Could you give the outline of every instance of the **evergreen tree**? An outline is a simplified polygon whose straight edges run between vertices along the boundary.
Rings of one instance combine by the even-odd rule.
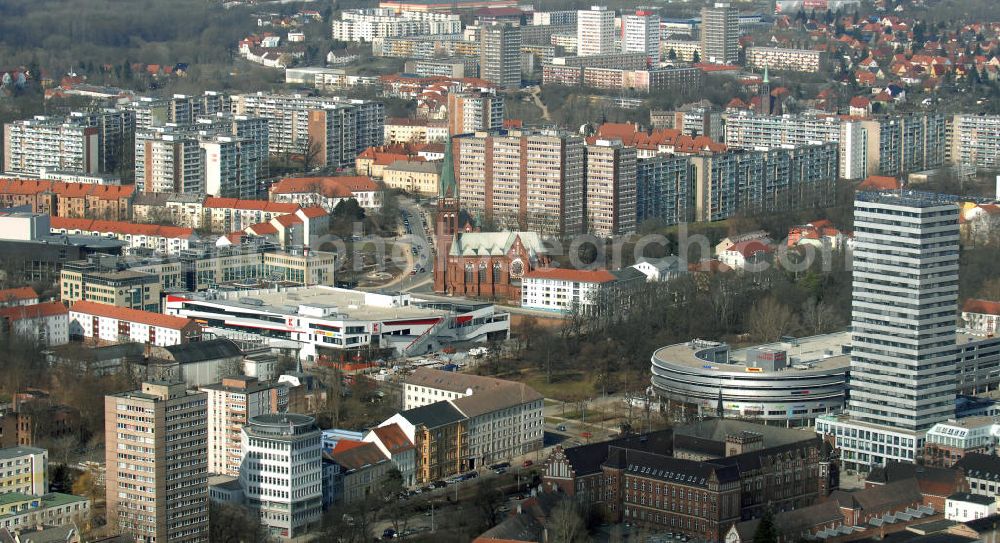
[[[778,535],[772,512],[769,507],[761,518],[753,537],[753,543],[777,543]]]

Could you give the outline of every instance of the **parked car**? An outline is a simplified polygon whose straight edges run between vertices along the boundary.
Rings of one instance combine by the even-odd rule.
[[[525,468],[533,466],[533,461],[529,459],[530,460],[525,460],[521,466]]]
[[[394,529],[390,528],[386,528],[383,532],[382,537],[382,539],[391,539],[396,538],[398,534],[397,533]]]
[[[566,427],[565,424],[559,424],[556,429],[559,431],[564,432],[566,431]]]

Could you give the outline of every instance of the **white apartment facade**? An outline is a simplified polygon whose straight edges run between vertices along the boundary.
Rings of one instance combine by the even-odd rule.
[[[604,6],[594,6],[587,10],[577,10],[577,56],[583,56],[600,55],[614,52],[615,44],[614,28],[615,18],[615,12]]]
[[[527,308],[565,313],[578,310],[581,314],[590,314],[594,312],[602,291],[611,286],[616,279],[614,275],[604,270],[577,270],[558,268],[542,268],[526,273],[522,279],[521,307]]]
[[[105,341],[113,343],[130,342],[160,346],[178,345],[200,338],[201,333],[200,326],[190,319],[87,301],[76,301],[69,312],[69,336]]]
[[[623,14],[621,18],[622,31],[621,50],[625,53],[643,53],[647,55],[650,67],[654,68],[658,66],[660,61],[660,18],[649,8],[637,8],[634,14]]]
[[[99,172],[100,156],[101,152],[98,128],[87,126],[83,123],[36,115],[33,119],[17,121],[5,124],[3,134],[4,142],[3,169],[5,173],[21,174],[30,177],[37,177],[41,169],[46,169],[80,173],[94,174]]]
[[[867,131],[861,121],[843,120],[832,116],[826,117],[799,115],[769,116],[743,112],[727,116],[725,131],[725,142],[727,146],[751,149],[768,149],[784,147],[797,147],[819,143],[838,143],[839,177],[854,180],[863,179],[869,175],[868,146]]]
[[[1000,115],[957,115],[952,119],[951,126],[950,156],[953,163],[964,165],[971,165],[982,168],[991,169],[1000,166]]]
[[[239,481],[249,508],[256,513],[271,535],[283,539],[292,539],[305,533],[320,520],[322,513],[322,456],[321,433],[313,418],[305,415],[288,413],[284,414],[268,414],[251,417],[241,429],[241,447],[243,457],[239,474]]]
[[[822,59],[822,52],[817,50],[754,46],[747,49],[747,64],[755,68],[762,69],[793,71],[815,73],[820,70]]]
[[[0,323],[3,327],[4,332],[44,346],[54,346],[63,345],[69,342],[68,310],[61,302],[49,302],[40,304],[11,307],[0,309]]]
[[[407,11],[398,12],[392,8],[346,9],[341,12],[341,19],[333,21],[331,25],[332,37],[336,40],[350,42],[372,42],[377,38],[419,35],[462,34],[462,23],[459,15],[450,13]]]
[[[277,388],[251,377],[240,376],[225,378],[219,383],[200,387],[200,391],[207,393],[208,437],[208,473],[239,477],[240,465],[242,458],[241,429],[251,417],[278,412],[278,399]]]
[[[204,157],[197,136],[189,131],[177,130],[170,128],[159,128],[151,130],[137,131],[135,137],[135,177],[137,190],[147,192],[204,193],[205,172]]]

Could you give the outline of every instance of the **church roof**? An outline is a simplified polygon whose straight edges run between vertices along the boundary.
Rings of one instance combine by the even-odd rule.
[[[460,234],[453,241],[449,252],[449,256],[501,256],[507,254],[518,238],[531,259],[542,254],[547,254],[548,250],[544,245],[540,236],[534,232],[473,232]]]

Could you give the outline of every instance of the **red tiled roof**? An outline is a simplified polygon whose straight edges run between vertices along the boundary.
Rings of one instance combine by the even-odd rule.
[[[376,428],[373,431],[380,441],[392,455],[393,454],[414,448],[414,445],[398,425],[398,423]]]
[[[76,183],[42,180],[29,180],[11,179],[9,180],[0,180],[0,194],[32,195],[49,192],[66,198],[91,196],[104,200],[113,200],[131,197],[135,189],[134,185],[103,185],[84,183]]]
[[[73,312],[114,319],[145,324],[151,326],[181,330],[195,323],[192,319],[145,311],[86,301],[76,301],[70,311]]]
[[[193,236],[195,232],[192,228],[112,221],[70,218],[54,216],[50,217],[50,228],[57,230],[77,230],[106,233],[153,236],[158,236],[168,238],[184,238]]]
[[[963,305],[962,310],[963,312],[972,313],[977,313],[995,315],[1000,315],[1000,302],[978,299],[967,299]]]
[[[303,223],[303,220],[296,215],[292,214],[286,214],[274,218],[273,220],[276,221],[282,225],[287,228],[294,225]]]
[[[226,208],[246,210],[255,210],[276,213],[293,213],[301,207],[292,203],[283,203],[273,202],[266,200],[244,200],[232,198],[206,197],[203,206],[206,208]]]
[[[342,452],[356,448],[364,445],[366,443],[362,441],[343,439],[337,442],[332,452],[337,453]]]
[[[597,283],[603,283],[610,282],[615,280],[615,276],[606,270],[579,270],[563,268],[540,268],[524,274],[524,278],[541,279],[547,279],[576,282]]]
[[[318,193],[329,198],[349,197],[355,192],[369,192],[379,190],[378,184],[367,176],[346,176],[342,177],[313,177],[287,178],[283,179],[271,187],[271,194]],[[422,156],[419,158],[403,156],[403,160],[423,160]]]
[[[23,287],[13,288],[0,290],[0,303],[23,300],[37,299],[38,295],[32,287]]]
[[[68,314],[68,309],[60,302],[50,302],[24,306],[17,306],[0,309],[0,319],[7,319],[13,321],[24,319],[33,319],[47,317],[64,314]]]
[[[269,223],[265,222],[264,223],[260,223],[247,227],[247,230],[251,231],[254,234],[259,236],[269,234],[273,234],[277,233],[277,228]]]
[[[312,207],[301,208],[297,213],[307,218],[311,219],[321,217],[328,215],[327,211],[321,207],[317,206],[310,206]]]
[[[741,254],[745,258],[749,258],[758,253],[764,252],[767,253],[774,251],[774,247],[759,240],[749,240],[744,242],[738,243],[727,249],[727,252],[736,252]]]
[[[901,184],[899,180],[893,177],[879,176],[870,176],[857,186],[859,190],[896,190],[901,188]]]

